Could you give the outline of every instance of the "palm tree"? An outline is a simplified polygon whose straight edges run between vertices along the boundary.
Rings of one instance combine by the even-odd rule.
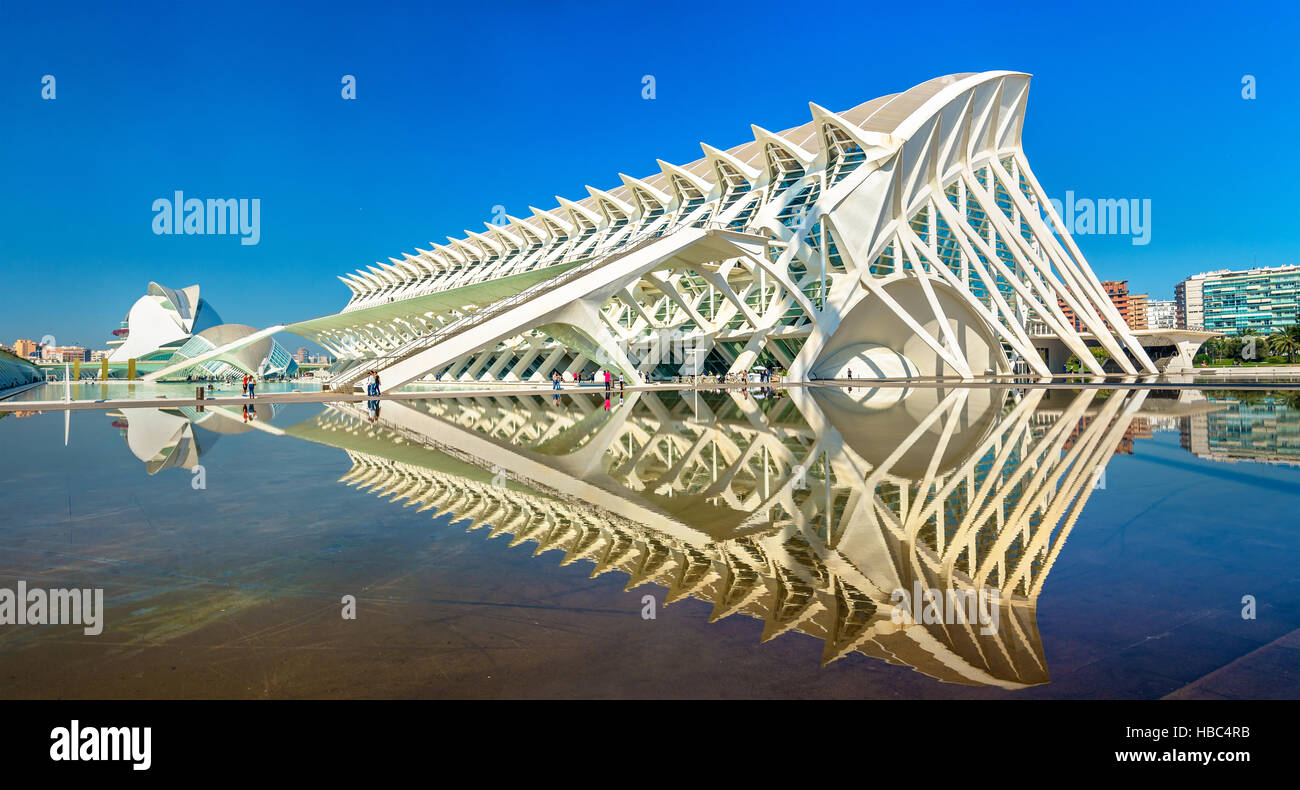
[[[1300,324],[1292,324],[1269,336],[1268,341],[1268,347],[1271,353],[1278,355],[1287,354],[1288,362],[1294,364],[1296,351],[1300,348]]]
[[[1206,358],[1206,364],[1212,364],[1226,357],[1226,353],[1225,338],[1217,337],[1212,337],[1205,342],[1202,351]]]

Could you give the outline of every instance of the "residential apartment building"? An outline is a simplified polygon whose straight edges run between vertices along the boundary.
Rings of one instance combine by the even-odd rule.
[[[13,350],[16,355],[25,359],[32,357],[34,355],[38,355],[42,346],[39,342],[28,339],[17,339],[14,343]]]
[[[1131,294],[1129,298],[1129,305],[1126,320],[1131,329],[1148,329],[1148,317],[1147,317],[1149,298],[1149,294]]]
[[[1175,300],[1147,300],[1147,329],[1170,329],[1179,328],[1177,304]]]
[[[1132,311],[1132,300],[1136,297],[1131,297],[1128,291],[1128,280],[1119,281],[1104,281],[1100,283],[1110,300],[1118,310],[1121,317],[1130,329],[1136,329],[1145,328],[1145,306],[1146,294],[1138,295],[1142,301],[1143,305],[1141,320],[1135,326]],[[1057,301],[1069,324],[1077,330],[1084,330],[1082,322],[1071,308],[1062,300]]]
[[[1229,336],[1241,335],[1248,330],[1258,334],[1270,334],[1291,324],[1300,323],[1300,266],[1280,266],[1236,271],[1224,270],[1193,275],[1177,285],[1175,289],[1179,327],[1221,332]]]

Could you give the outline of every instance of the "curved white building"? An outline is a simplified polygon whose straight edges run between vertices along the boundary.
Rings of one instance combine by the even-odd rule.
[[[1111,372],[1156,373],[1158,368],[1121,318],[1050,203],[1020,146],[1030,75],[997,71],[942,77],[837,113],[812,104],[810,122],[778,133],[753,126],[754,140],[724,151],[703,144],[704,157],[682,166],[660,161],[660,172],[640,178],[620,174],[621,185],[543,210],[422,248],[342,277],[351,297],[341,313],[286,327],[322,344],[340,359],[335,386],[348,387],[368,370],[379,368],[385,392],[425,377],[460,381],[547,380],[554,371],[580,375],[605,367],[633,376],[740,372],[758,365],[785,367],[791,378],[944,376],[967,379],[987,374],[1064,372],[1068,357],[1077,356],[1090,373],[1104,372],[1088,345],[1104,349]],[[1080,318],[1080,330],[1067,319],[1065,308]]]
[[[125,363],[134,358],[137,362],[164,362],[166,366],[146,378],[218,378],[251,374],[261,377],[287,377],[297,373],[297,362],[270,336],[273,332],[244,325],[224,323],[218,314],[200,295],[198,284],[177,290],[150,282],[145,295],[135,302],[110,344],[115,347],[109,358],[110,363]]]
[[[124,363],[133,358],[140,362],[165,360],[188,341],[191,336],[222,323],[222,319],[206,301],[200,298],[198,284],[177,291],[150,281],[145,294],[134,303],[120,329],[114,332],[115,338],[107,343],[115,348],[108,360],[113,363]]]

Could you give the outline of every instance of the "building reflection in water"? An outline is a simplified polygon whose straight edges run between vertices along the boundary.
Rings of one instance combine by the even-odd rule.
[[[193,407],[161,408],[131,408],[109,413],[131,451],[146,467],[147,472],[152,475],[169,468],[194,469],[202,455],[212,447],[221,435],[239,433],[257,429],[280,435],[284,432],[266,423],[257,421],[256,406],[251,419],[247,405],[241,410],[220,406],[208,406],[202,410]],[[275,413],[274,404],[261,404],[261,412],[268,418]],[[196,425],[206,429],[202,433],[194,430]]]
[[[775,394],[678,392],[634,394],[607,412],[600,400],[579,396],[558,410],[548,398],[486,398],[388,402],[378,422],[353,404],[332,404],[319,417],[288,429],[289,435],[344,448],[353,466],[339,481],[406,507],[452,513],[493,537],[508,536],[511,545],[534,541],[536,556],[558,549],[561,564],[589,560],[593,577],[616,570],[628,576],[628,590],[650,583],[666,587],[668,604],[690,597],[712,604],[711,621],[741,613],[763,621],[763,641],[794,630],[824,640],[823,664],[856,651],[951,682],[1017,688],[1049,681],[1034,608],[1052,566],[1109,460],[1148,400],[1146,391],[1065,391],[937,388],[912,390],[904,400],[891,390],[796,390]],[[980,588],[997,590],[996,632],[977,622],[898,622],[895,591],[937,590],[942,595],[977,595]],[[1190,406],[1174,398],[1158,414]]]
[[[1183,417],[1179,426],[1181,446],[1199,457],[1220,462],[1246,461],[1288,465],[1300,465],[1300,391],[1272,392],[1250,390],[1246,391],[1220,391],[1208,393],[1214,399],[1232,407]]]
[[[385,402],[378,412],[365,403],[329,403],[317,417],[284,429],[221,409],[132,409],[115,415],[133,452],[153,473],[167,467],[191,468],[204,449],[191,424],[222,433],[261,430],[343,449],[352,463],[340,482],[408,508],[447,514],[492,538],[536,543],[535,556],[558,550],[561,565],[588,560],[594,577],[614,570],[627,576],[627,590],[654,583],[667,589],[667,605],[691,597],[712,605],[711,622],[740,613],[763,621],[762,641],[797,631],[823,640],[823,664],[857,652],[955,683],[1020,688],[1050,681],[1037,624],[1035,606],[1049,573],[1113,453],[1131,451],[1131,439],[1155,425],[1223,408],[1192,392],[960,388],[886,389],[822,389],[712,393],[685,391],[633,393],[607,404],[603,396],[454,398]],[[975,600],[980,590],[997,591],[984,622],[967,617],[905,618],[898,616],[899,592],[937,591],[940,600]]]

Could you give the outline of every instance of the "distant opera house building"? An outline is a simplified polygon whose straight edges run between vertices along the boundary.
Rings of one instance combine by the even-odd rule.
[[[114,347],[109,359],[110,364],[125,364],[133,359],[140,363],[162,363],[166,372],[163,379],[184,379],[190,377],[202,379],[237,377],[248,374],[264,378],[291,377],[297,373],[298,365],[289,353],[264,330],[240,324],[225,323],[207,301],[201,298],[198,284],[175,290],[151,281],[145,295],[136,301],[109,344]]]

